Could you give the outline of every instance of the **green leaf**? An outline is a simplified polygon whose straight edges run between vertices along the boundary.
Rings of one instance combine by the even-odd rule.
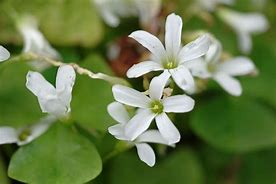
[[[248,154],[243,157],[239,172],[239,180],[238,184],[275,184],[276,182],[276,177],[275,173],[276,169],[276,149],[274,148],[273,150],[269,150]]]
[[[87,76],[82,76],[78,75],[74,88],[73,94],[72,105],[72,113],[73,119],[86,128],[91,129],[97,129],[102,131],[106,131],[108,126],[110,126],[113,121],[107,112],[107,105],[113,101],[113,98],[110,84],[102,80],[92,79]],[[94,72],[101,72],[105,73],[110,74],[111,72],[109,68],[100,57],[95,55],[92,55],[86,59],[82,65],[82,66],[87,68]]]
[[[160,159],[158,159],[156,165],[152,168],[148,167],[146,164],[139,160],[138,156],[136,152],[129,153],[125,153],[115,158],[110,166],[108,176],[105,177],[108,179],[107,183],[114,184],[155,184],[166,183],[181,184],[185,183],[190,184],[200,184],[204,183],[204,179],[201,166],[198,161],[197,157],[194,152],[188,149],[182,149],[166,156],[163,161]]]
[[[276,118],[274,113],[267,107],[256,102],[251,99],[244,98],[222,97],[217,97],[206,101],[202,104],[198,104],[192,114],[191,122],[191,126],[195,133],[209,144],[225,151],[238,152],[245,152],[273,146],[276,144]]]
[[[268,103],[272,104],[276,109],[276,95],[272,95],[276,93],[276,71],[275,73],[276,64],[275,59],[276,61],[276,43],[275,45],[276,40],[271,40],[273,37],[274,32],[272,33],[266,37],[260,37],[255,41],[254,45],[254,49],[252,52],[252,59],[255,63],[259,71],[259,75],[255,77],[249,78],[242,78],[242,83],[244,90],[244,94],[246,94],[263,99],[264,100]]]
[[[30,14],[35,16],[39,21],[40,27],[42,31],[50,42],[56,45],[71,45],[94,46],[102,39],[103,31],[102,21],[98,15],[96,8],[91,0],[77,0],[79,1],[71,0],[62,1],[50,0],[47,1],[43,0],[34,0],[30,1],[20,0],[6,0],[0,2],[0,12],[8,12],[0,17],[0,21],[1,27],[4,27],[8,29],[0,29],[0,40],[3,42],[14,42],[16,37],[19,41],[20,36],[15,37],[16,32],[14,28],[11,24],[12,20],[6,14],[12,14],[12,9],[15,9],[17,12],[19,17],[23,15]]]
[[[31,143],[20,148],[13,156],[10,163],[8,171],[10,177],[23,182],[35,184],[78,184],[87,182],[97,176],[101,172],[102,166],[101,159],[94,145],[77,132],[73,127],[65,125],[57,121],[46,133]]]
[[[40,118],[42,114],[38,104],[37,99],[25,86],[26,80],[26,74],[30,68],[27,64],[23,63],[8,63],[8,62],[0,65],[0,121],[0,125],[16,126],[20,126],[33,123]]]

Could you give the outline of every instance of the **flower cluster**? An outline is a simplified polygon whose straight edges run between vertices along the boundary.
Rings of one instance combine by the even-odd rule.
[[[150,166],[153,166],[155,162],[155,156],[151,147],[144,143],[159,143],[167,145],[173,145],[180,141],[181,134],[169,117],[167,113],[185,113],[193,110],[195,103],[192,98],[184,94],[167,94],[165,90],[165,86],[175,83],[182,90],[187,93],[195,92],[197,87],[194,81],[194,77],[203,78],[203,79],[212,78],[216,81],[229,93],[236,96],[241,95],[242,90],[240,83],[232,76],[245,75],[254,72],[256,69],[252,61],[245,57],[238,57],[227,60],[222,60],[222,47],[218,40],[206,33],[185,46],[181,46],[182,20],[180,17],[174,14],[170,14],[166,19],[165,32],[165,47],[157,37],[145,31],[140,30],[132,33],[129,36],[137,41],[151,52],[151,59],[134,65],[128,70],[127,75],[130,78],[135,78],[153,71],[163,71],[159,76],[153,77],[146,92],[140,92],[132,88],[120,85],[114,85],[112,89],[114,99],[118,102],[114,102],[108,106],[108,112],[119,123],[109,128],[109,132],[118,139],[126,141],[136,146],[138,151],[139,158]],[[138,109],[131,119],[123,105]],[[157,129],[149,129],[155,119]],[[147,135],[147,139],[140,139]],[[144,146],[137,146],[143,142]]]

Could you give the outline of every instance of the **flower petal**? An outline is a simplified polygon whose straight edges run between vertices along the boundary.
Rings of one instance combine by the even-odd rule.
[[[0,45],[0,62],[4,61],[8,59],[9,59],[10,55],[9,51],[7,49]]]
[[[125,135],[125,125],[123,124],[118,124],[114,125],[108,128],[109,133],[115,137],[116,139],[123,140],[127,140],[127,137]]]
[[[143,62],[136,64],[133,65],[127,72],[127,77],[130,78],[136,78],[141,76],[152,71],[156,71],[163,70],[162,64],[161,66],[159,63],[152,61],[143,61]]]
[[[179,67],[170,70],[171,75],[175,82],[181,89],[185,90],[194,89],[195,84],[194,81],[193,77],[190,72],[187,68],[183,66],[179,66]]]
[[[35,95],[38,97],[42,97],[44,98],[49,95],[56,95],[56,91],[52,84],[51,84],[46,80],[45,79],[40,73],[36,72],[29,71],[26,77],[27,81],[26,83],[26,87]]]
[[[59,97],[62,102],[69,108],[70,108],[70,104],[72,97],[72,91],[75,81],[76,76],[75,71],[72,66],[68,65],[64,65],[59,67],[56,78],[56,89]]]
[[[158,76],[153,78],[150,83],[149,90],[149,96],[153,99],[157,99],[157,100],[161,99],[163,92],[165,86],[167,82],[171,75],[168,70],[165,70],[162,74]]]
[[[219,71],[226,73],[232,76],[236,76],[245,75],[255,71],[256,69],[254,64],[249,58],[245,57],[236,57],[232,59],[224,62],[219,65],[218,68]]]
[[[129,114],[128,113],[124,106],[120,103],[116,102],[113,102],[109,104],[107,108],[109,115],[115,120],[120,123],[125,124],[130,120]]]
[[[16,143],[18,139],[17,131],[14,128],[10,127],[0,127],[0,144],[3,144]]]
[[[202,56],[207,53],[207,52],[209,48],[210,42],[211,44],[210,38],[208,34],[206,34],[201,36],[194,41],[189,43],[183,47],[180,51],[179,55],[180,63],[181,63],[198,58]]]
[[[200,78],[205,79],[211,77],[211,73],[208,71],[207,64],[208,64],[203,58],[199,58],[197,59],[185,62],[184,66],[188,68],[191,72],[192,75]]]
[[[158,130],[147,130],[147,131],[143,133],[139,136],[137,138],[135,141],[136,142],[143,143],[141,142],[155,143],[169,145],[167,140],[164,139],[161,134]]]
[[[165,54],[165,50],[163,45],[158,38],[151,34],[145,31],[140,30],[138,31],[133,32],[128,36],[134,39],[150,51],[156,58],[160,60]]]
[[[186,95],[174,95],[176,96],[171,96],[166,98],[163,100],[164,112],[169,112],[182,113],[191,111],[194,107],[195,101],[190,97]]]
[[[151,101],[147,96],[140,92],[128,87],[120,85],[114,85],[112,88],[113,95],[116,101],[130,106],[144,108],[148,108],[149,104]]]
[[[153,150],[148,144],[144,143],[138,143],[134,144],[136,145],[138,155],[141,161],[145,162],[145,163],[151,167],[155,165],[155,154]]]
[[[213,76],[214,80],[218,82],[224,90],[225,90],[230,94],[234,96],[240,96],[242,93],[242,88],[239,81],[236,79],[226,74],[222,73],[218,73]]]
[[[41,120],[30,127],[30,133],[31,133],[26,140],[22,141],[19,140],[17,143],[19,146],[27,144],[31,142],[46,132],[50,127],[57,119],[56,117],[47,115],[49,116],[47,116],[41,119]]]
[[[244,32],[238,32],[237,34],[238,38],[238,42],[240,51],[245,54],[251,53],[250,52],[252,48],[252,40],[250,35],[248,34],[250,33]]]
[[[70,113],[70,108],[69,108],[62,103],[57,97],[58,96],[52,96],[54,97],[49,97],[43,98],[45,97],[39,97],[38,100],[43,113],[48,113],[57,117],[61,117],[66,116],[69,111]]]
[[[179,142],[181,137],[179,132],[178,130],[165,113],[160,113],[162,114],[157,115],[155,119],[156,119],[156,123],[159,130],[161,134],[164,138],[164,139],[168,141],[169,144],[173,144]]]
[[[152,121],[156,115],[151,112],[151,111],[147,109],[142,109],[144,110],[141,110],[127,123],[125,127],[125,131],[126,137],[127,137],[132,141],[135,139],[145,131],[148,129]]]
[[[180,48],[181,44],[182,23],[182,21],[181,17],[173,13],[169,15],[168,15],[166,20],[165,33],[165,42],[166,50],[169,54],[176,55],[177,55],[178,52]]]

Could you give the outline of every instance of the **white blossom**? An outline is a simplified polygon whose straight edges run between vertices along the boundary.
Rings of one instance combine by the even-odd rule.
[[[155,119],[158,129],[163,137],[167,140],[169,144],[177,143],[180,139],[180,134],[178,130],[168,117],[166,113],[174,112],[175,113],[181,113],[188,112],[192,110],[194,106],[194,100],[186,95],[178,95],[167,97],[162,98],[165,85],[168,80],[170,76],[169,71],[165,70],[162,74],[157,77],[154,77],[150,83],[149,90],[149,96],[147,96],[143,93],[128,87],[120,85],[115,85],[112,89],[115,100],[121,103],[131,106],[140,108],[135,116],[126,124],[125,129],[125,134],[130,140],[134,140],[145,131],[148,129],[153,119]]]
[[[233,5],[235,1],[236,0],[197,0],[197,2],[198,6],[199,6],[204,9],[211,12],[215,10],[217,6],[217,5],[222,4],[229,5]]]
[[[161,6],[161,1],[159,0],[93,0],[99,11],[99,12],[104,20],[109,26],[116,27],[120,24],[120,18],[128,17],[133,16],[137,16],[140,18],[140,22],[143,24],[147,24],[159,13]]]
[[[210,40],[208,35],[204,35],[200,37],[194,41],[188,44],[183,47],[181,45],[181,41],[182,21],[180,17],[174,14],[170,14],[167,18],[166,22],[165,43],[166,50],[163,45],[158,38],[151,34],[145,31],[136,31],[132,33],[129,36],[137,41],[145,47],[152,53],[152,57],[150,60],[142,62],[138,64],[134,65],[128,70],[127,75],[130,78],[135,78],[143,75],[149,72],[154,71],[166,71],[174,80],[177,85],[184,90],[188,90],[194,86],[194,80],[190,72],[186,67],[186,62],[200,57],[208,51],[209,45]]]
[[[2,62],[8,59],[9,59],[10,55],[9,51],[7,49],[0,45],[0,62]]]
[[[6,144],[15,143],[20,146],[23,145],[27,144],[31,142],[47,131],[48,129],[56,119],[54,116],[47,116],[43,118],[38,122],[28,127],[27,127],[16,129],[12,127],[4,126],[5,127],[0,127],[0,144]]]
[[[23,52],[32,52],[42,56],[47,57],[53,59],[60,59],[60,55],[59,54],[49,43],[40,31],[39,31],[37,23],[34,17],[28,16],[26,16],[21,19],[18,23],[18,28],[20,32],[23,37],[24,44],[23,48]],[[41,71],[50,66],[48,63],[39,61],[33,61],[31,64],[34,68]]]
[[[259,13],[242,13],[227,9],[220,9],[219,14],[222,20],[232,27],[232,28],[236,33],[238,37],[239,45],[240,50],[244,53],[247,54],[251,51],[252,45],[251,34],[258,34],[264,32],[268,29],[269,25],[267,20],[265,16]]]
[[[119,123],[108,128],[109,133],[113,135],[115,137],[120,140],[126,141],[130,144],[134,144],[136,146],[138,155],[140,159],[141,160],[151,167],[155,165],[155,154],[152,148],[148,143],[155,143],[160,144],[169,145],[168,143],[161,135],[159,131],[155,130],[148,130],[143,133],[135,139],[132,142],[125,134],[125,127],[130,119],[131,119],[128,113],[123,105],[117,102],[112,102],[108,107],[108,111],[111,117]]]
[[[221,59],[222,47],[218,40],[214,39],[212,44],[209,49],[209,50],[205,56],[193,61],[188,63],[187,65],[190,70],[194,76],[205,79],[211,78],[215,80],[220,86],[230,94],[235,96],[239,96],[242,92],[242,88],[240,82],[233,76],[238,76],[245,75],[251,73],[255,73],[256,69],[254,64],[249,58],[241,56],[230,59],[223,61]]]
[[[27,81],[26,86],[33,94],[37,96],[42,112],[48,113],[58,117],[62,117],[67,115],[70,111],[70,104],[72,96],[72,91],[75,80],[76,75],[74,70],[72,66],[68,65],[64,65],[59,67],[56,78],[56,88],[45,79],[40,73],[36,72],[29,71],[26,77]]]

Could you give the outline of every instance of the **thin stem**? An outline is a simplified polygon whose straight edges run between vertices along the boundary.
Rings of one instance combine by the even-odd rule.
[[[110,76],[106,74],[102,73],[95,73],[87,69],[82,67],[75,63],[64,63],[60,61],[54,60],[50,58],[35,54],[36,53],[28,52],[15,57],[10,59],[10,61],[14,62],[17,61],[24,60],[28,61],[37,60],[44,62],[46,62],[52,65],[58,67],[67,64],[72,66],[78,74],[82,75],[86,75],[93,79],[98,79],[106,81],[113,85],[115,84],[119,84],[123,85],[130,86],[130,85],[125,79],[117,77]]]
[[[128,142],[124,141],[119,141],[115,146],[114,150],[107,154],[103,159],[103,161],[104,163],[114,157],[123,152],[128,150],[134,146],[133,144],[129,144]]]

